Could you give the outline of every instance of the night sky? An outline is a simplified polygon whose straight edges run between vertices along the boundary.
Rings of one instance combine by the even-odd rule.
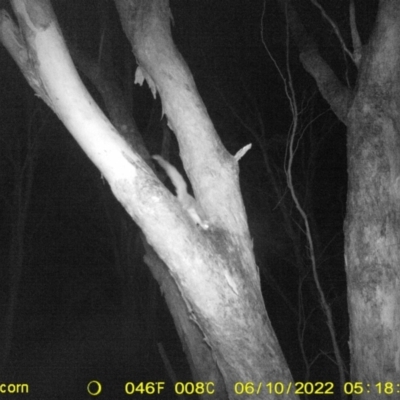
[[[144,254],[138,229],[112,195],[107,184],[54,114],[33,92],[4,48],[0,46],[0,116],[1,120],[0,149],[0,316],[3,328],[11,297],[16,301],[11,346],[7,363],[0,372],[0,382],[29,382],[33,398],[83,398],[88,380],[95,379],[103,382],[104,398],[127,398],[122,394],[123,382],[162,381],[173,387],[160,355],[161,345],[180,381],[191,380],[180,342],[159,289],[142,260]],[[266,306],[294,379],[300,381],[338,381],[338,372],[332,360],[332,347],[311,273],[308,247],[303,231],[303,224],[287,189],[284,171],[287,140],[292,118],[282,80],[261,42],[261,22],[264,27],[264,40],[287,80],[289,67],[301,114],[293,172],[295,187],[301,203],[309,216],[315,242],[317,262],[321,281],[334,316],[338,338],[344,357],[348,361],[348,324],[343,253],[343,224],[346,208],[346,129],[333,114],[299,61],[297,49],[292,41],[287,44],[285,19],[273,1],[268,1],[262,23],[263,2],[258,0],[172,0],[171,7],[174,18],[173,35],[176,44],[188,64],[208,111],[225,146],[232,155],[249,142],[254,146],[240,162],[241,185],[262,282]],[[142,87],[133,85],[135,62],[127,40],[124,36],[112,1],[52,1],[67,42],[101,61],[101,39],[104,35],[112,41],[112,56],[117,78],[150,153],[160,153],[163,133],[159,98],[154,101],[146,84]],[[355,68],[344,55],[333,29],[309,1],[295,2],[305,27],[318,43],[320,52],[341,80],[352,87],[356,85]],[[350,48],[348,1],[321,1],[326,11],[337,25]],[[367,41],[374,21],[377,2],[357,0],[357,20],[363,44]],[[172,139],[171,162],[181,169],[176,141]],[[101,97],[87,79],[81,77],[102,109]],[[105,31],[100,21],[100,7],[106,7],[108,18]],[[19,262],[21,274],[14,272]],[[4,342],[4,329],[0,329],[0,336]],[[301,328],[304,338],[298,341]]]

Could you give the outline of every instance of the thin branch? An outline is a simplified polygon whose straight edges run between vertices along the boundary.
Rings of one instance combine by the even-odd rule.
[[[327,301],[319,279],[319,275],[317,269],[317,265],[314,246],[314,241],[309,222],[309,218],[300,203],[294,187],[292,173],[294,159],[297,148],[298,142],[295,144],[296,133],[298,130],[298,121],[299,115],[297,108],[291,72],[289,66],[289,47],[287,42],[287,52],[286,63],[288,78],[286,84],[291,97],[290,102],[292,106],[291,109],[294,110],[293,117],[293,122],[290,130],[288,146],[288,152],[289,156],[286,170],[288,186],[297,209],[303,220],[309,249],[309,255],[311,263],[314,281],[320,298],[321,306],[327,319],[327,324],[330,334],[336,361],[338,367],[341,385],[345,383],[345,366],[336,337],[336,333],[333,320],[331,309]]]
[[[289,0],[278,0],[281,7],[286,16],[292,36],[300,52],[300,59],[305,69],[315,80],[321,94],[329,104],[336,115],[345,125],[348,121],[347,115],[354,97],[352,91],[342,84],[330,67],[319,53],[317,45],[313,39],[307,33],[296,11]]]
[[[323,8],[318,2],[317,0],[311,0],[312,4],[317,7],[320,11],[322,15],[329,23],[332,27],[344,51],[357,66],[357,64],[355,58],[351,51],[349,50],[344,41],[337,25],[329,16]]]
[[[292,123],[289,131],[289,135],[287,147],[287,153],[288,157],[285,169],[287,180],[287,184],[293,200],[304,224],[305,234],[309,249],[309,253],[314,281],[320,298],[321,306],[327,320],[327,324],[330,334],[336,361],[338,367],[341,385],[345,384],[345,366],[336,337],[336,333],[333,320],[331,309],[326,298],[318,275],[313,236],[311,230],[308,216],[301,205],[295,190],[292,173],[294,160],[298,145],[298,140],[296,140],[296,135],[299,131],[299,119],[300,113],[298,109],[289,60],[289,24],[287,24],[286,47],[286,69],[287,79],[285,79],[275,60],[271,58],[275,65],[283,81],[285,92],[287,96],[292,114]],[[271,54],[266,46],[264,39],[262,38],[264,47],[271,57]],[[286,2],[285,7],[285,14],[287,20],[288,18],[288,11]],[[264,0],[263,15],[265,11],[265,2]]]

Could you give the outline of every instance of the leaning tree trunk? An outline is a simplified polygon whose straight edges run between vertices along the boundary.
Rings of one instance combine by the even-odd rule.
[[[130,40],[139,65],[136,77],[138,81],[146,79],[154,93],[159,92],[165,114],[178,139],[183,163],[194,190],[198,204],[203,209],[208,222],[208,228],[197,226],[174,197],[167,191],[135,149],[123,138],[95,104],[76,73],[48,0],[13,0],[12,5],[20,24],[19,29],[5,11],[0,16],[1,39],[38,95],[54,110],[77,141],[108,182],[114,194],[146,236],[147,240],[167,266],[186,307],[186,320],[197,325],[201,333],[195,341],[188,343],[194,355],[200,342],[206,342],[225,383],[225,389],[230,399],[248,397],[255,399],[289,399],[296,398],[290,385],[292,380],[266,312],[261,292],[258,271],[255,261],[238,179],[238,162],[244,151],[233,157],[226,151],[218,137],[198,93],[191,74],[172,41],[170,29],[170,9],[166,0],[117,1],[125,32]],[[263,386],[264,381],[280,383],[280,386]],[[202,389],[212,390],[212,383]],[[260,386],[254,387],[251,382],[256,382]]]

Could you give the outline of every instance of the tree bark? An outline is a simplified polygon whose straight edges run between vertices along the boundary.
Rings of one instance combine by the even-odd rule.
[[[167,1],[118,1],[117,4],[126,34],[131,41],[139,66],[136,79],[145,78],[154,92],[158,92],[170,125],[177,136],[184,166],[193,187],[197,200],[205,212],[211,228],[204,230],[197,227],[174,197],[166,189],[139,155],[120,135],[95,104],[77,75],[48,0],[13,0],[12,4],[20,25],[19,30],[7,13],[0,14],[1,39],[38,95],[53,109],[108,182],[116,197],[143,231],[149,243],[165,263],[179,290],[191,321],[199,327],[203,341],[208,345],[222,375],[229,398],[243,398],[240,383],[257,382],[260,388],[247,387],[247,394],[253,398],[289,399],[294,398],[291,376],[268,318],[261,293],[259,278],[238,181],[238,161],[240,156],[233,157],[224,149],[208,116],[187,66],[173,44],[170,33],[170,11]],[[267,382],[282,382],[286,394],[275,394],[261,384]],[[196,341],[189,343],[195,355]]]
[[[381,3],[373,34],[363,56],[359,76],[358,89],[349,114],[348,135],[349,188],[346,227],[346,264],[348,280],[348,293],[350,320],[350,349],[352,357],[351,367],[352,379],[368,383],[391,382],[395,385],[398,381],[400,370],[400,277],[400,226],[400,118],[399,114],[400,104],[400,4],[395,1],[385,1]],[[380,394],[375,394],[374,398],[381,398]]]
[[[313,41],[308,37],[289,1],[281,0],[288,12],[288,20],[300,52],[300,58],[305,68],[315,79],[320,91],[338,117],[348,128],[348,170],[349,176],[347,213],[345,225],[345,249],[350,327],[351,381],[363,382],[364,392],[358,398],[379,399],[382,395],[397,393],[400,369],[400,277],[400,232],[399,227],[400,215],[400,86],[400,3],[395,0],[381,1],[374,29],[357,65],[359,69],[356,88],[351,90],[343,86],[319,54]],[[371,394],[366,394],[368,383]]]

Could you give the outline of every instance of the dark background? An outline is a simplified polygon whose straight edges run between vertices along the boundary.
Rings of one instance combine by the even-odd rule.
[[[161,293],[142,260],[143,253],[137,229],[111,194],[107,184],[54,114],[33,93],[5,49],[0,47],[0,119],[0,318],[4,318],[9,301],[16,255],[11,242],[22,209],[15,196],[16,187],[23,187],[23,198],[29,200],[24,228],[20,234],[24,243],[17,253],[23,255],[22,270],[18,291],[11,352],[0,382],[30,383],[31,398],[85,398],[86,383],[95,378],[103,383],[103,398],[124,398],[124,382],[167,382],[166,398],[172,398],[172,384],[160,354],[164,350],[179,381],[191,380],[183,351]],[[292,118],[282,79],[261,41],[261,27],[263,23],[264,40],[286,79],[289,67],[301,115],[297,150],[293,171],[295,188],[311,222],[320,279],[333,313],[337,336],[343,355],[348,363],[348,321],[343,253],[343,228],[346,200],[346,129],[336,118],[318,92],[315,84],[299,62],[297,49],[287,37],[285,18],[274,1],[266,1],[266,11],[262,22],[263,1],[172,0],[173,38],[189,66],[208,111],[225,146],[233,154],[250,142],[254,146],[240,162],[241,185],[261,276],[266,307],[295,381],[338,381],[338,373],[333,359],[332,346],[310,267],[309,247],[303,232],[304,226],[287,189],[284,171],[287,140]],[[162,126],[159,98],[154,101],[146,84],[142,87],[133,86],[135,62],[127,40],[121,30],[112,1],[59,1],[52,2],[67,42],[101,61],[101,39],[103,34],[113,38],[112,56],[119,83],[124,89],[134,117],[151,154],[161,152]],[[332,27],[309,1],[296,1],[296,7],[309,33],[318,43],[320,52],[345,85],[356,86],[356,70],[341,48]],[[348,1],[321,1],[321,5],[336,23],[350,49]],[[367,42],[375,17],[377,1],[356,2],[357,21],[363,43]],[[27,180],[26,161],[32,154],[32,142],[36,145],[33,178]],[[106,7],[109,18],[106,32],[99,23],[100,7]],[[171,161],[181,169],[177,146],[174,140],[171,146]],[[83,75],[83,80],[102,108],[101,98]]]

